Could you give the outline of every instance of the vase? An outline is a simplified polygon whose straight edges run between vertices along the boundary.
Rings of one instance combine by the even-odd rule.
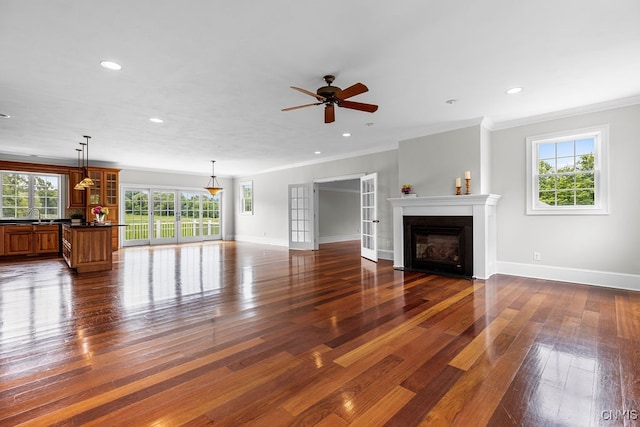
[[[104,223],[105,215],[103,214],[96,214],[96,222],[100,223]]]

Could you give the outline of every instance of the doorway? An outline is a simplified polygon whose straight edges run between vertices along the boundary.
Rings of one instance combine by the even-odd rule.
[[[361,174],[314,180],[312,184],[297,184],[289,187],[289,248],[294,249],[317,249],[319,243],[325,243],[352,240],[360,240],[361,246],[361,256],[377,262],[377,173],[367,174]],[[301,203],[299,195],[302,188],[308,192],[313,191],[313,197],[309,197],[309,202]],[[301,234],[305,237],[304,245],[299,244]],[[301,228],[302,218],[307,228]],[[300,212],[301,205],[305,207],[304,212]],[[303,235],[300,230],[305,230]]]

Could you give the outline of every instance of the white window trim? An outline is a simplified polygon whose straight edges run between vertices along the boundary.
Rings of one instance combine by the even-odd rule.
[[[526,141],[526,172],[527,198],[526,215],[609,215],[609,205],[608,201],[609,193],[608,179],[609,171],[608,159],[609,141],[609,125],[602,125],[592,127],[528,137]],[[537,144],[555,142],[589,136],[596,136],[595,153],[595,204],[591,206],[550,206],[538,203],[537,160]]]
[[[240,183],[240,215],[253,215],[254,204],[253,185],[253,181],[246,181]],[[251,210],[245,210],[245,205],[244,188],[248,186],[251,190],[251,198],[250,196],[251,204]]]

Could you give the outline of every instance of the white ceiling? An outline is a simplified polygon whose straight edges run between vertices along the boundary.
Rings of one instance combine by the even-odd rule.
[[[211,160],[216,159],[216,175],[235,176],[292,165],[393,148],[402,140],[470,124],[484,117],[499,126],[597,103],[640,102],[640,1],[636,0],[461,0],[445,1],[405,0],[378,2],[367,0],[328,0],[313,3],[299,0],[240,1],[187,0],[0,0],[0,112],[12,117],[0,120],[0,153],[77,161],[75,150],[85,134],[91,135],[90,160],[109,162],[126,168],[156,169],[211,174]],[[313,98],[288,88],[295,85],[313,91],[324,85],[322,75],[336,74],[335,85],[344,88],[361,81],[370,91],[350,99],[381,106],[375,114],[337,108],[335,124],[324,124],[322,105],[282,113],[282,108],[315,102]],[[120,63],[123,68],[117,72],[100,68],[99,61],[107,59]],[[506,88],[521,85],[525,90],[517,95],[505,95]],[[151,116],[165,119],[163,124],[150,123]]]

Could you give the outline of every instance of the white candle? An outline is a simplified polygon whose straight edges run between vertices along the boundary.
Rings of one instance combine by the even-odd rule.
[[[456,187],[460,187],[461,185],[461,178],[459,177],[457,177],[455,181],[456,185],[455,183]]]
[[[470,171],[465,171],[464,175],[465,179],[470,179]]]

